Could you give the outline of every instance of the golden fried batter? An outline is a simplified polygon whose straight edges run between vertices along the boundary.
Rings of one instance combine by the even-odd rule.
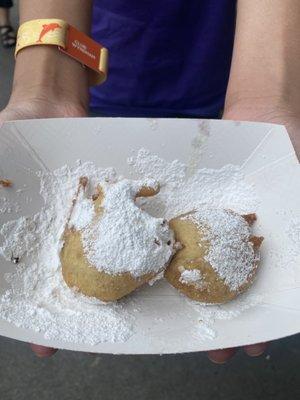
[[[246,281],[240,286],[234,290],[229,287],[219,275],[209,262],[205,258],[209,251],[211,244],[204,233],[203,229],[191,219],[186,218],[186,215],[177,217],[170,221],[170,228],[174,231],[176,240],[181,243],[182,247],[175,255],[165,272],[165,277],[171,285],[193,300],[205,303],[214,303],[218,304],[226,302],[234,298],[240,293],[246,290],[253,282],[258,264],[257,261],[253,262],[252,269],[249,274]],[[253,243],[253,247],[256,252],[259,248],[263,239],[255,236],[250,236],[248,241]],[[255,214],[250,214],[243,217],[248,224],[252,225],[256,218]]]
[[[158,273],[149,273],[136,278],[129,273],[124,273],[113,275],[97,269],[89,263],[83,249],[82,239],[80,231],[68,226],[68,223],[63,236],[63,247],[60,254],[60,258],[62,267],[62,274],[65,281],[68,286],[77,290],[87,296],[94,297],[106,302],[117,300],[125,296],[155,277]],[[92,197],[95,213],[100,219],[103,212],[103,206],[104,194],[101,186],[98,186],[97,191]],[[142,186],[135,197],[145,197],[155,195],[159,190],[159,188],[146,187]],[[84,191],[88,183],[87,178],[82,177],[79,183],[79,187],[75,198],[73,202],[73,207],[71,214],[76,205],[76,201],[81,191]]]

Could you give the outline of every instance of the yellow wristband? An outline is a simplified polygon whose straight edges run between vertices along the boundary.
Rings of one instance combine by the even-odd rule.
[[[15,54],[16,58],[19,51],[29,46],[44,45],[50,45],[57,46],[59,50],[80,62],[83,65],[89,68],[90,72],[90,85],[97,85],[106,81],[108,65],[108,50],[100,44],[96,42],[86,35],[64,21],[60,19],[38,19],[26,22],[19,27]]]

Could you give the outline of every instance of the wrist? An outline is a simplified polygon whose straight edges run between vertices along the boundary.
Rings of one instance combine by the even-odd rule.
[[[260,97],[259,98],[245,99],[238,101],[227,101],[226,104],[223,115],[223,119],[234,120],[260,122],[279,124],[285,126],[289,134],[299,160],[300,160],[300,113],[295,106],[288,103],[277,98],[276,102],[274,98],[266,101]]]
[[[224,119],[237,119],[242,120],[281,123],[285,120],[293,118],[299,118],[300,114],[298,104],[288,101],[290,100],[286,96],[278,94],[272,94],[268,95],[243,95],[227,96],[226,99],[223,116]]]
[[[87,111],[89,98],[88,91],[88,75],[87,71],[81,64],[62,53],[54,46],[33,46],[20,51],[17,57],[12,92],[10,100],[10,104],[28,101],[47,101],[60,104],[71,104],[83,110]]]

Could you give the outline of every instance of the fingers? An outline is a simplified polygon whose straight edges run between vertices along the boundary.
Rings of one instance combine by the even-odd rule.
[[[257,344],[244,346],[244,351],[251,357],[259,356],[264,353],[268,345],[268,343],[259,343]]]
[[[209,351],[208,354],[208,358],[213,362],[217,364],[221,364],[225,363],[235,355],[238,349],[239,348],[230,348],[226,349]],[[258,343],[256,344],[244,346],[244,349],[245,353],[251,357],[254,357],[262,355],[268,347],[268,343]]]
[[[226,362],[233,357],[236,353],[238,349],[236,348],[226,348],[228,349],[217,350],[213,350],[208,352],[207,354],[209,359],[213,362],[217,364],[222,364]]]
[[[37,356],[42,358],[49,357],[53,355],[57,352],[57,349],[52,348],[34,344],[30,344],[30,346],[32,350]]]

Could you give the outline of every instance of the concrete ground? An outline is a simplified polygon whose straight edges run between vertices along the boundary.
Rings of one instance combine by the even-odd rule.
[[[207,359],[205,354],[198,353],[166,356],[126,356],[92,355],[62,351],[50,359],[42,360],[33,355],[27,344],[0,337],[0,400],[50,400],[54,399],[67,400],[91,400],[95,399],[114,400],[149,400],[186,400],[206,399],[247,400],[261,399],[284,400],[300,398],[300,335],[273,342],[266,355],[256,358],[249,358],[241,350],[234,359],[225,365],[214,365]],[[0,110],[8,100],[13,68],[13,51],[3,50],[0,46]],[[16,25],[15,10],[12,18]]]

